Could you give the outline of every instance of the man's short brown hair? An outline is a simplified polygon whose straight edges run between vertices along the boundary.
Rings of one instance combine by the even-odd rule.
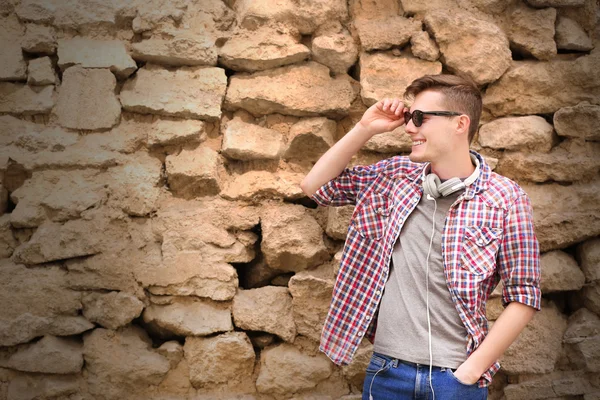
[[[470,119],[470,123],[468,139],[470,144],[477,131],[482,110],[482,98],[481,93],[476,84],[469,78],[446,74],[438,75],[426,75],[413,81],[406,89],[404,97],[407,99],[413,99],[420,93],[427,90],[435,91],[444,94],[444,105],[448,111],[459,112],[468,115]]]

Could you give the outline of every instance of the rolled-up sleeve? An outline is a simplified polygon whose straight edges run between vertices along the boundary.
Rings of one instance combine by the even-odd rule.
[[[310,197],[320,206],[339,206],[355,204],[359,194],[372,184],[381,170],[388,164],[386,159],[375,164],[366,166],[362,165],[344,169],[340,175],[325,184]]]
[[[501,279],[504,285],[502,296],[502,303],[505,308],[511,302],[515,301],[532,307],[538,310],[541,308],[540,269],[539,243],[535,234],[533,224],[533,213],[529,197],[523,192],[513,204],[506,216],[504,235],[498,256],[498,264]]]

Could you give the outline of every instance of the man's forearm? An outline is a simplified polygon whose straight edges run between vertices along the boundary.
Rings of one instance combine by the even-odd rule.
[[[534,315],[536,311],[534,308],[517,302],[511,302],[501,314],[482,343],[457,370],[455,374],[465,383],[469,383],[477,381],[486,370],[495,362],[496,362],[514,341]]]
[[[348,164],[350,160],[372,136],[359,122],[351,130],[321,157],[303,180],[300,185],[305,194],[309,196],[313,195],[321,186],[339,175]]]

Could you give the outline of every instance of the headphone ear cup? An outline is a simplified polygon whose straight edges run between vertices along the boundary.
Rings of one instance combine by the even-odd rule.
[[[466,187],[463,181],[458,178],[454,177],[437,186],[438,190],[443,197],[447,196],[459,190],[465,189]]]
[[[423,182],[423,187],[425,194],[431,195],[432,197],[436,198],[440,197],[440,192],[438,191],[438,187],[441,183],[440,179],[435,173],[430,173],[424,177]]]

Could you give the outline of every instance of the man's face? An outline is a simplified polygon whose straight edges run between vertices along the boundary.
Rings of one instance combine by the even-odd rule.
[[[454,134],[456,117],[424,115],[422,123],[420,127],[416,127],[411,119],[405,127],[406,133],[410,135],[412,142],[413,140],[412,150],[409,156],[410,160],[414,162],[437,162],[441,161],[449,156],[455,146],[456,139]],[[424,91],[416,96],[409,112],[414,112],[414,110],[427,111],[450,111],[443,104],[444,97],[441,93],[433,91]]]

